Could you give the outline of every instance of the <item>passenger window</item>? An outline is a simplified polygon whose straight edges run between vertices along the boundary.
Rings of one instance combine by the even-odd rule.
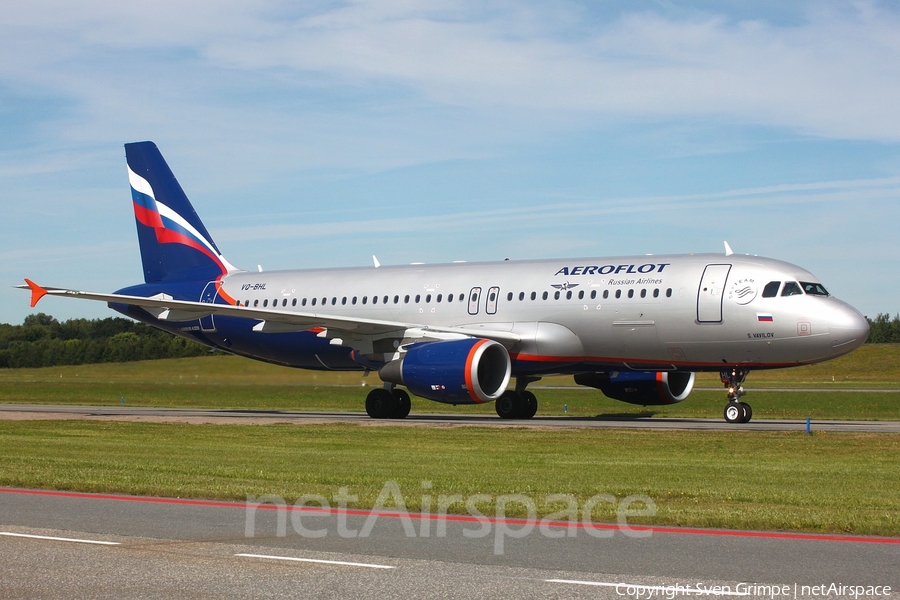
[[[763,298],[767,298],[776,297],[780,286],[781,282],[777,281],[772,281],[767,284],[764,288],[762,295]]]
[[[312,298],[311,303],[312,306],[316,306],[317,300],[317,298]]]
[[[596,294],[597,294],[596,290],[592,290],[591,293],[590,298],[593,299],[591,300],[596,299]]]
[[[307,302],[307,299],[305,298],[303,298],[301,302],[301,306],[306,306]]]
[[[580,300],[584,298],[584,291],[582,290],[580,291],[579,292],[578,297]]]
[[[633,298],[634,296],[634,290],[630,289],[628,291],[628,298]]]
[[[383,298],[383,303],[386,304],[388,303],[389,299],[389,298],[386,294]]]
[[[534,292],[531,292],[530,298],[532,301],[536,300],[536,292],[532,291]]]
[[[566,294],[566,299],[571,300],[572,298],[572,293],[570,289]]]
[[[287,305],[287,298],[284,298],[282,301],[282,307],[286,307]]]
[[[417,294],[415,297],[415,303],[420,303],[421,295]]]
[[[646,289],[642,289],[640,295],[641,298],[645,298],[646,296]]]
[[[409,295],[405,295],[404,298],[404,303],[407,304],[409,303],[410,297]]]
[[[549,299],[548,298],[548,292],[546,291],[544,291],[542,295],[542,299],[545,300]]]
[[[525,293],[524,292],[520,292],[518,297],[519,301],[523,301],[525,297]]]
[[[426,297],[425,301],[426,303],[430,303],[432,298],[431,294],[427,294]]]
[[[395,295],[393,299],[393,303],[396,304],[400,303],[399,302],[399,296],[397,295]]]
[[[672,288],[668,288],[666,292],[666,297],[668,298],[672,296]]]
[[[442,299],[442,294],[438,294],[436,298],[436,302],[439,303],[441,303]]]
[[[619,289],[617,290],[616,291],[615,296],[617,299],[621,298],[621,290]]]
[[[378,303],[378,297],[374,295],[372,301],[373,305]]]
[[[780,296],[785,296],[802,295],[802,291],[798,283],[790,281],[785,283]]]
[[[268,305],[268,301],[266,298],[263,303],[263,307],[267,307]]]
[[[355,296],[354,296],[351,301],[352,305],[356,305],[358,300],[359,299]]]
[[[259,301],[260,300],[256,299],[254,301],[254,307],[258,307]]]
[[[608,299],[609,295],[609,290],[604,290],[603,295],[603,299]]]
[[[366,305],[368,300],[367,296],[363,296],[362,299],[362,304],[365,305]]]
[[[294,306],[294,308],[297,304],[297,298],[293,298],[292,301],[292,306]]]
[[[657,287],[653,292],[653,296],[654,298],[658,298],[659,296],[659,290]]]

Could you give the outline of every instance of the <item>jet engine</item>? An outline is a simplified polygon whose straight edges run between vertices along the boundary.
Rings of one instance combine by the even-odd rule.
[[[477,338],[416,343],[408,347],[403,357],[388,363],[378,371],[382,381],[405,385],[412,394],[445,403],[460,404],[482,403],[495,400],[502,395],[508,385],[511,373],[511,362],[506,347],[495,341]]]
[[[674,404],[683,401],[691,393],[696,375],[692,372],[616,372],[602,373],[583,373],[575,375],[575,383],[598,389],[607,397],[626,402],[645,406]]]

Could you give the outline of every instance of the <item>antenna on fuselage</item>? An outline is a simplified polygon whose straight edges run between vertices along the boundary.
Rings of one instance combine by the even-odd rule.
[[[726,256],[730,256],[734,254],[734,253],[727,241],[724,241],[725,253]]]

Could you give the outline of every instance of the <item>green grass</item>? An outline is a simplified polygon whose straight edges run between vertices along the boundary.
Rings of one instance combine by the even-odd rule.
[[[102,364],[34,369],[0,369],[0,402],[107,405],[125,403],[132,406],[149,406],[300,410],[362,411],[368,387],[381,385],[375,373],[364,379],[361,373],[334,373],[290,369],[231,356],[204,357],[115,364]],[[755,418],[900,420],[900,392],[863,393],[843,390],[854,388],[900,388],[900,345],[868,345],[845,357],[826,363],[791,369],[752,372],[747,381],[747,401],[752,404]],[[570,377],[549,377],[531,386],[539,398],[539,415],[603,416],[634,415],[665,417],[721,418],[725,394],[716,374],[698,374],[696,387],[716,390],[697,389],[687,400],[674,406],[644,408],[605,398],[599,391],[577,387]],[[457,414],[493,414],[493,405],[455,407],[414,398],[412,412],[443,412]],[[797,388],[827,388],[821,392],[798,391],[782,392],[766,391],[766,387]],[[548,389],[544,386],[561,386],[565,389]]]
[[[250,495],[276,494],[291,502],[302,494],[319,494],[331,499],[343,485],[359,497],[358,508],[371,507],[386,481],[397,481],[410,510],[419,510],[424,481],[432,482],[431,495],[526,494],[538,503],[539,517],[560,509],[541,502],[549,494],[573,494],[581,504],[595,494],[613,494],[618,500],[635,493],[649,496],[658,508],[656,516],[628,521],[664,525],[900,535],[900,436],[879,434],[724,432],[683,432],[502,429],[467,427],[423,429],[393,426],[323,425],[214,426],[70,421],[0,422],[0,485],[148,495],[245,500]],[[615,522],[615,514],[602,502],[594,518]]]
[[[557,511],[560,507],[540,503],[549,494],[573,494],[581,504],[595,494],[646,495],[657,505],[656,517],[628,520],[664,525],[900,535],[900,436],[890,434],[711,432],[454,427],[412,428],[376,423],[361,425],[179,425],[82,421],[0,421],[0,485],[87,491],[244,500],[249,495],[277,494],[290,501],[303,494],[319,494],[331,499],[341,486],[359,496],[358,508],[371,507],[386,481],[397,481],[411,511],[420,507],[423,480],[432,482],[431,495],[525,494],[537,501],[540,516]],[[267,409],[362,410],[366,386],[380,385],[376,375],[364,380],[360,373],[324,373],[281,368],[225,355],[190,359],[0,371],[0,402],[80,404],[133,405]],[[898,393],[834,391],[768,392],[765,387],[848,389],[857,387],[900,388],[900,345],[867,346],[842,359],[810,367],[753,373],[747,383],[756,418],[900,419]],[[536,389],[542,415],[600,416],[630,415],[721,418],[724,391],[696,390],[686,402],[670,407],[638,407],[606,399],[598,391],[575,388],[569,378],[547,378],[536,385],[565,386],[561,389]],[[493,406],[448,406],[414,398],[413,411],[493,414]],[[615,521],[610,506],[601,502],[594,519]],[[720,388],[716,375],[701,375],[697,387]]]

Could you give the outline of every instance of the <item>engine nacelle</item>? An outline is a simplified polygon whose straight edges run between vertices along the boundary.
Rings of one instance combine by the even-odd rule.
[[[404,356],[383,366],[379,371],[380,378],[387,382],[405,385],[411,393],[436,401],[455,404],[469,404],[493,401],[502,395],[508,385],[511,373],[511,362],[506,347],[495,341],[476,338],[416,343],[408,347]]]
[[[607,397],[626,402],[645,406],[656,405],[668,405],[683,401],[691,393],[696,375],[692,372],[679,372],[631,372],[585,373],[575,375],[575,382],[582,385],[599,389]]]

